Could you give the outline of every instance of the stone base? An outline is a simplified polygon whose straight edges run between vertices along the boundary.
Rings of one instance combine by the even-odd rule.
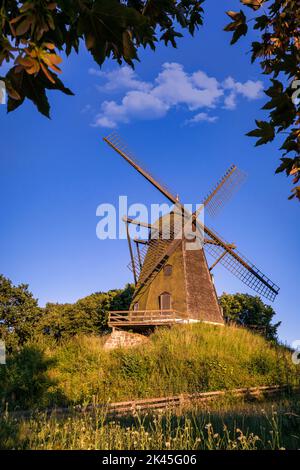
[[[135,333],[131,333],[123,330],[114,330],[109,336],[107,340],[104,345],[104,349],[109,350],[120,348],[129,348],[138,346],[148,341],[147,337],[143,335]]]

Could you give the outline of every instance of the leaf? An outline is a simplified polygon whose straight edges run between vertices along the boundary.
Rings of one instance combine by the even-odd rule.
[[[275,137],[275,131],[273,126],[269,122],[256,120],[256,124],[258,128],[246,134],[247,136],[254,137],[259,137],[259,139],[254,146],[258,146],[266,143],[272,141]]]
[[[292,191],[293,194],[287,198],[290,200],[293,199],[295,196],[300,202],[300,186],[298,186],[292,189]]]
[[[46,95],[45,88],[40,78],[40,74],[35,77],[31,75],[24,73],[23,87],[26,97],[32,101],[37,107],[40,113],[44,115],[45,117],[50,118],[50,107],[48,99]]]
[[[50,72],[47,68],[42,62],[41,64],[41,68],[44,74],[48,79],[49,80],[53,83],[55,83],[55,81],[54,76],[53,78]]]
[[[21,36],[25,34],[29,29],[31,25],[31,21],[26,18],[16,27],[15,32],[17,36]]]
[[[231,44],[233,44],[237,42],[239,38],[243,35],[247,35],[248,27],[246,23],[246,17],[242,10],[240,12],[228,11],[226,13],[233,21],[227,25],[224,29],[225,31],[230,32],[234,32],[232,37]]]
[[[246,35],[248,31],[248,26],[245,24],[243,24],[239,26],[238,27],[234,33],[231,41],[231,45],[235,44],[240,38],[241,36]]]
[[[123,34],[123,54],[125,61],[131,65],[133,65],[132,59],[136,59],[137,57],[136,50],[134,46],[130,35],[128,31],[124,31]]]
[[[291,173],[290,172],[292,168],[294,163],[294,159],[290,158],[280,158],[281,162],[280,166],[276,169],[275,174],[280,173],[285,171],[287,175]]]
[[[265,0],[241,0],[241,1],[244,5],[249,7],[255,11],[256,11],[261,8]]]

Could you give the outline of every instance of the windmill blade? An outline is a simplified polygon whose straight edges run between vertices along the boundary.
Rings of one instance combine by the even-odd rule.
[[[272,301],[274,300],[279,291],[279,287],[266,276],[254,265],[212,230],[202,224],[197,218],[203,206],[192,215],[194,225],[200,227],[208,238],[206,241],[205,246],[208,252],[232,273],[248,286],[260,294]],[[147,246],[147,251],[142,269],[140,273],[136,288],[135,295],[143,288],[147,286],[153,277],[159,272],[168,257],[176,248],[180,240],[171,238],[168,240],[150,240]],[[117,134],[114,133],[103,139],[107,143],[133,167],[174,204],[181,208],[182,214],[186,214],[186,209],[171,192],[139,164],[135,157],[130,153]],[[235,166],[231,166],[217,186],[204,201],[204,206],[216,209],[227,199],[223,192],[229,195],[233,193],[232,189],[238,186],[238,181],[242,182],[241,174]],[[223,254],[225,249],[226,254]]]
[[[213,189],[204,200],[203,204],[205,208],[211,216],[216,216],[225,203],[229,201],[231,198],[238,190],[245,180],[246,174],[239,169],[238,169],[236,165],[231,165],[220,181],[216,185]]]
[[[108,136],[102,139],[110,146],[136,170],[143,176],[155,187],[163,194],[175,205],[178,200],[165,185],[159,182],[158,179],[153,176],[146,170],[141,166],[137,159],[133,155],[117,133],[113,133]]]
[[[213,231],[207,227],[204,227],[205,232],[208,237],[205,241],[205,250],[221,264],[245,284],[256,292],[273,302],[281,289],[265,275],[252,263],[243,255]]]

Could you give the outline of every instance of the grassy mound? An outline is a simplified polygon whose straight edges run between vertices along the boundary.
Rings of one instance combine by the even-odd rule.
[[[260,336],[241,328],[230,326],[221,327],[204,324],[195,324],[158,330],[146,345],[133,349],[121,349],[108,352],[102,348],[106,337],[88,336],[79,336],[57,344],[43,338],[26,346],[17,354],[9,358],[7,366],[0,369],[0,395],[3,405],[8,404],[9,409],[19,408],[88,403],[94,400],[101,402],[126,400],[144,397],[152,397],[212,390],[229,389],[239,387],[280,384],[295,384],[298,380],[297,368],[292,364],[290,352],[282,347],[273,345]]]

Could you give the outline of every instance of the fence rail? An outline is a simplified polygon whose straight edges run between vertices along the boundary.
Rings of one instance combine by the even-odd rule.
[[[140,399],[129,401],[101,404],[92,404],[85,406],[76,406],[72,408],[54,408],[44,410],[46,414],[51,415],[51,414],[64,415],[72,413],[78,413],[91,412],[99,410],[103,410],[106,416],[111,417],[118,417],[151,411],[174,409],[180,409],[193,404],[199,404],[209,402],[224,397],[229,396],[251,400],[261,396],[268,396],[277,395],[285,393],[300,393],[300,387],[287,385],[276,385],[272,386],[265,386],[216,391],[194,393],[192,394],[182,394],[174,396]],[[36,414],[32,411],[19,411],[9,413],[16,417],[26,417]],[[0,412],[0,417],[6,412]]]
[[[285,392],[292,389],[288,386],[279,386],[266,386],[247,388],[242,388],[230,390],[226,390],[206,392],[202,392],[191,394],[184,394],[173,396],[144,399],[140,399],[132,401],[113,403],[107,404],[107,411],[109,414],[122,415],[131,414],[151,410],[164,410],[170,408],[174,408],[183,407],[195,403],[203,403],[227,396],[242,397],[246,399],[252,399],[262,395],[268,396]],[[300,392],[299,387],[292,390]]]

